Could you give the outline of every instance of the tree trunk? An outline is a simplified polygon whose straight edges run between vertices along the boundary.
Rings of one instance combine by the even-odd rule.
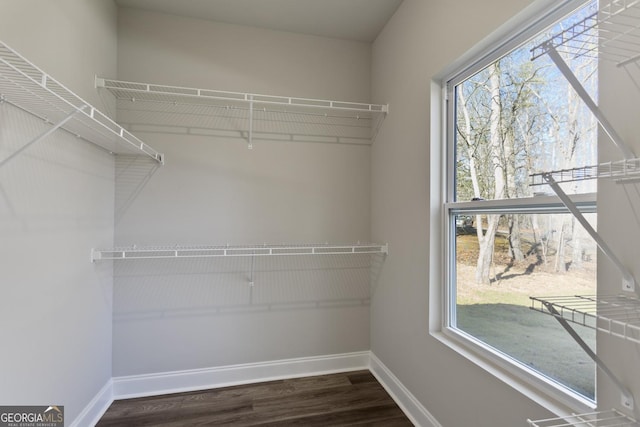
[[[575,218],[572,218],[572,235],[571,239],[572,247],[572,251],[571,264],[570,269],[579,269],[582,267],[584,259],[584,251],[582,243],[581,234],[581,229],[577,226]]]
[[[519,218],[517,214],[513,214],[508,216],[509,237],[509,254],[512,260],[519,261],[524,261],[524,255],[522,251],[522,248],[520,236],[520,227]]]
[[[487,228],[485,232],[482,231],[481,223],[477,224],[478,236],[483,235],[479,240],[479,253],[475,277],[477,283],[484,284],[489,284],[491,279],[490,270],[493,258],[495,242],[495,237],[500,216],[501,215],[487,215]]]
[[[494,199],[500,199],[504,198],[506,184],[505,179],[505,172],[501,156],[502,151],[503,153],[502,140],[500,132],[501,110],[502,112],[500,93],[500,71],[497,63],[489,67],[490,78],[489,79],[491,100],[489,126],[491,152],[492,152],[491,160],[494,172]],[[500,215],[487,215],[487,228],[485,234],[478,230],[479,246],[479,252],[476,270],[476,282],[483,284],[490,284],[490,269],[494,251],[495,235],[497,231]],[[481,224],[477,224],[477,228],[481,229]]]
[[[474,150],[475,146],[471,128],[471,121],[463,90],[461,89],[458,94],[460,101],[459,106],[462,112],[465,124],[464,128],[465,136],[464,134],[465,146],[467,152],[467,156],[469,160],[469,170],[472,183],[473,192],[475,198],[480,198],[481,196],[475,159]],[[479,217],[478,222],[479,224]]]
[[[558,240],[558,244],[556,252],[555,269],[558,272],[566,272],[565,253],[565,242],[564,223],[560,227],[560,231]]]

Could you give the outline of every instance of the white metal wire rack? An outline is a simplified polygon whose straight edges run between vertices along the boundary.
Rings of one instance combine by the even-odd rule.
[[[565,59],[587,56],[614,63],[616,67],[624,70],[639,90],[640,83],[640,0],[608,0],[599,2],[598,11],[556,34],[531,50],[533,60],[545,54],[549,57],[593,114],[602,128],[620,151],[624,160],[596,165],[534,174],[530,176],[532,185],[549,185],[576,218],[586,229],[606,256],[616,265],[622,276],[622,291],[637,291],[635,278],[595,230],[590,226],[573,201],[564,192],[559,184],[587,179],[608,178],[620,182],[640,179],[640,162],[581,83],[567,63]],[[552,315],[592,359],[604,374],[614,383],[621,393],[621,405],[631,411],[634,406],[634,397],[624,384],[570,326],[569,322],[592,328],[640,344],[640,303],[636,296],[599,296],[531,297],[531,308]],[[638,426],[638,422],[615,410],[537,421],[529,421],[530,425],[541,427],[566,426]]]
[[[38,117],[51,125],[53,130],[61,128],[112,153],[139,154],[148,156],[159,163],[163,163],[163,155],[152,148],[121,127],[29,61],[5,44],[0,41],[0,102],[7,102]],[[26,145],[30,145],[52,132],[47,132]]]
[[[91,261],[115,260],[155,259],[198,258],[252,256],[283,256],[306,255],[339,255],[362,254],[388,254],[388,244],[364,243],[358,243],[351,245],[310,244],[296,245],[270,245],[266,244],[260,245],[230,246],[177,246],[139,247],[135,246],[109,249],[91,249]]]
[[[637,297],[624,295],[590,296],[578,295],[574,296],[530,297],[532,309],[547,314],[558,316],[570,322],[594,329],[640,344],[640,301]],[[548,307],[553,307],[555,313],[550,312]]]
[[[266,95],[161,85],[96,78],[96,86],[110,91],[118,99],[119,120],[132,126],[152,126],[189,134],[206,134],[212,130],[235,132],[248,141],[282,139],[304,142],[325,142],[363,144],[371,144],[389,108],[385,105]]]
[[[541,185],[547,185],[548,183],[544,178],[545,175],[550,176],[558,183],[570,182],[593,179],[607,178],[614,179],[618,181],[635,180],[640,179],[640,159],[636,158],[632,158],[593,165],[533,174],[530,175],[530,185],[534,186]]]
[[[619,66],[623,67],[632,64],[640,59],[640,0],[611,0],[609,2],[600,2],[599,11],[587,17],[555,35],[534,48],[531,55],[534,59],[547,53],[551,47],[561,53],[571,56],[591,56],[614,62]]]
[[[640,0],[610,0],[606,2],[600,2],[598,12],[591,15],[554,35],[531,50],[533,60],[545,54],[555,63],[558,68],[595,116],[603,129],[609,136],[613,142],[621,151],[626,160],[635,157],[595,102],[584,88],[566,62],[565,58],[588,56],[614,63],[618,67],[625,70],[638,90],[640,90],[640,66],[638,62],[640,58]]]
[[[575,414],[564,417],[553,418],[537,420],[527,420],[528,424],[533,427],[567,427],[571,426],[582,427],[638,427],[640,424],[634,419],[614,409],[610,410],[600,411],[582,414]]]
[[[623,154],[623,160],[588,166],[530,174],[530,185],[549,185],[565,205],[593,238],[604,253],[616,266],[622,274],[622,290],[633,291],[637,281],[597,232],[588,222],[570,198],[558,184],[565,182],[571,182],[589,179],[608,178],[621,182],[640,179],[640,161],[622,139],[607,119],[603,112],[585,89],[565,60],[567,56],[595,55],[598,59],[612,60],[620,66],[635,65],[636,59],[640,59],[640,0],[612,0],[600,4],[598,11],[548,39],[532,49],[533,60],[545,54],[549,57],[593,114],[603,129]]]

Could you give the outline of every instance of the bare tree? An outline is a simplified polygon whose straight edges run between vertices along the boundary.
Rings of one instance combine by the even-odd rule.
[[[493,170],[494,188],[493,198],[497,199],[504,198],[506,186],[504,165],[501,158],[500,154],[502,150],[502,141],[500,129],[502,105],[500,91],[500,70],[497,62],[488,67],[489,75],[490,108],[489,125],[489,142],[490,150],[493,154],[491,157],[491,165]],[[476,282],[481,283],[490,283],[490,269],[493,258],[495,242],[495,237],[498,226],[500,215],[496,214],[486,215],[486,230],[483,230],[483,226],[480,222],[476,227],[479,246],[479,251],[476,272]]]

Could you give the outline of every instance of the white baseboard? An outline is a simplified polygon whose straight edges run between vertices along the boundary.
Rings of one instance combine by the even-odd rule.
[[[400,407],[414,425],[422,427],[443,427],[436,419],[411,393],[387,367],[372,353],[370,353],[370,362],[369,369],[376,378]]]
[[[97,423],[107,410],[113,401],[112,386],[112,380],[110,379],[101,389],[70,425],[70,427],[78,427],[95,426]]]
[[[192,391],[277,380],[360,370],[370,370],[411,421],[418,427],[442,427],[429,412],[372,352],[360,352],[323,356],[288,359],[257,363],[233,365],[202,369],[167,372],[141,375],[115,377],[109,380],[75,420],[71,423],[70,427],[94,426],[99,420],[114,400]]]
[[[113,400],[192,391],[268,381],[357,370],[368,369],[370,351],[334,355],[289,359],[266,362],[225,366],[219,367],[141,375],[113,377]]]

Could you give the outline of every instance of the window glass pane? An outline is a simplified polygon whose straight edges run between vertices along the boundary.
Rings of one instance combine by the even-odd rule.
[[[537,37],[533,40],[491,64],[455,86],[455,201],[465,201],[476,199],[512,199],[547,193],[552,194],[548,186],[530,187],[530,174],[591,165],[597,163],[597,120],[547,55],[532,60],[531,49],[559,30],[594,12],[597,4],[593,3]],[[597,51],[593,55],[563,56],[564,60],[593,99],[597,100]],[[562,185],[567,194],[596,191],[596,181],[582,181]],[[596,39],[594,34],[586,34],[581,37]]]
[[[594,295],[596,291],[596,265],[597,245],[571,214],[537,214],[481,215],[455,214],[456,233],[455,242],[455,313],[453,326],[525,365],[591,399],[595,399],[595,364],[552,316],[530,309],[529,296]],[[595,330],[577,325],[572,325],[584,340],[595,350]],[[584,214],[591,224],[595,224],[597,214]],[[496,229],[493,239],[486,229],[494,225]],[[488,282],[477,278],[486,271]]]
[[[592,2],[523,45],[484,67],[478,67],[451,81],[453,100],[449,105],[451,121],[448,125],[450,147],[448,191],[449,224],[456,229],[449,234],[449,312],[450,326],[481,346],[487,346],[526,369],[531,369],[588,398],[595,400],[595,364],[554,318],[531,309],[530,296],[595,295],[596,291],[596,243],[573,216],[562,209],[559,199],[539,198],[534,213],[530,207],[534,196],[556,195],[549,185],[530,185],[544,183],[539,173],[587,167],[597,164],[597,120],[549,56],[544,54],[532,60],[531,49],[560,31],[584,19],[597,11],[597,2]],[[586,54],[570,55],[559,48],[558,53],[592,99],[597,101],[598,52],[594,50]],[[597,192],[596,180],[576,180],[560,183],[562,190],[569,195]],[[596,335],[592,329],[572,324],[583,339],[595,350]],[[584,31],[576,42],[597,46],[597,33]],[[589,212],[586,216],[595,229],[596,214]],[[499,200],[500,213],[494,210],[497,204],[492,200]]]

